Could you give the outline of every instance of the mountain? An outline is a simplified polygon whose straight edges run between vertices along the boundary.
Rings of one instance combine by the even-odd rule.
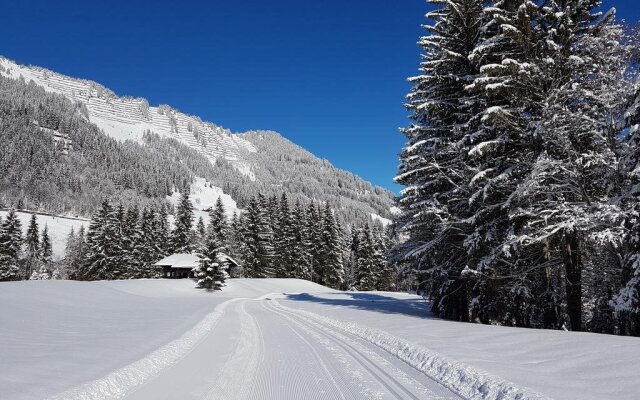
[[[12,148],[14,155],[37,148],[46,162],[25,163],[23,159],[9,155],[0,156],[0,171],[4,174],[0,181],[0,203],[22,202],[34,208],[63,213],[88,214],[99,204],[99,195],[114,198],[124,203],[162,201],[176,191],[197,183],[201,189],[203,183],[231,197],[242,208],[250,197],[260,192],[268,196],[286,193],[292,200],[330,202],[338,211],[343,222],[352,223],[389,218],[394,195],[383,188],[377,187],[346,171],[340,170],[273,131],[255,131],[238,134],[195,116],[185,114],[167,105],[152,106],[146,99],[115,95],[113,91],[95,82],[72,78],[40,67],[24,66],[0,56],[0,72],[4,110],[0,116],[2,143]],[[49,176],[58,178],[54,186],[38,169],[49,169]],[[79,175],[77,183],[64,175],[65,169],[70,173]],[[33,194],[42,185],[46,186],[47,195]],[[27,148],[23,141],[44,140]],[[30,121],[20,121],[18,117],[26,113],[30,115]],[[66,200],[55,199],[61,192]]]

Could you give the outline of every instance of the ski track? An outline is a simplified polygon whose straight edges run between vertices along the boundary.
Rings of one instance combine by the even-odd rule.
[[[241,299],[235,298],[220,304],[209,314],[195,326],[173,341],[163,346],[139,360],[121,368],[109,374],[104,377],[68,390],[50,397],[49,400],[93,400],[120,399],[139,386],[153,378],[160,372],[186,356],[196,345],[201,340],[214,329],[228,306]]]
[[[370,328],[355,323],[336,320],[307,311],[290,308],[274,301],[278,309],[288,312],[328,332],[341,332],[347,335],[358,338],[383,350],[392,356],[405,362],[435,382],[439,383],[463,399],[484,400],[551,400],[550,398],[487,373],[446,358],[425,348],[389,334],[378,329]]]
[[[428,399],[433,400],[460,399],[462,398],[437,382],[425,376],[419,371],[399,360],[387,360],[390,355],[371,348],[372,344],[350,335],[344,335],[294,313],[279,307],[272,307],[271,311],[284,316],[304,329],[315,332],[339,347],[371,375],[395,399],[408,399],[413,400]]]
[[[265,295],[255,299],[237,298],[219,304],[210,314],[179,338],[131,364],[115,371],[102,378],[66,391],[50,398],[54,400],[160,399],[247,400],[270,399],[278,400],[371,399],[435,400],[458,399],[486,399],[483,395],[472,395],[431,374],[356,329],[367,330],[356,324],[339,322],[305,311],[287,307]],[[529,397],[496,397],[494,399],[525,399]]]

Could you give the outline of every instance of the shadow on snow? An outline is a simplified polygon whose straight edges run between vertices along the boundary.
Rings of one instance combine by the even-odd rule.
[[[386,314],[400,314],[423,318],[435,318],[430,311],[430,304],[420,299],[399,299],[378,294],[373,293],[353,292],[342,292],[338,294],[344,298],[335,298],[319,297],[315,295],[307,293],[290,294],[284,293],[287,300],[296,301],[317,303],[319,304],[378,312]]]

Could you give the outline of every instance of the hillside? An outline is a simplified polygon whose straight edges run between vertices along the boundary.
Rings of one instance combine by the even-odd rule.
[[[286,192],[293,200],[331,202],[339,212],[342,220],[350,223],[370,221],[372,214],[388,218],[394,197],[389,191],[375,186],[350,173],[336,168],[274,132],[264,131],[235,134],[227,129],[194,116],[182,113],[167,105],[152,106],[143,98],[122,97],[96,82],[71,78],[40,67],[25,67],[0,56],[0,77],[24,83],[27,87],[15,89],[15,84],[5,83],[3,92],[5,107],[3,120],[14,119],[23,105],[30,102],[35,115],[48,108],[45,117],[33,115],[31,130],[37,128],[39,134],[47,136],[45,146],[51,147],[51,142],[64,145],[64,152],[70,160],[80,154],[87,159],[86,136],[91,136],[102,143],[89,151],[93,158],[89,164],[102,163],[96,158],[113,159],[112,155],[92,153],[110,150],[128,154],[115,157],[119,161],[126,158],[128,171],[137,168],[136,164],[146,158],[159,161],[145,168],[143,176],[162,172],[141,190],[142,180],[137,183],[123,171],[119,177],[109,177],[111,183],[99,182],[87,183],[81,188],[74,188],[73,200],[84,199],[71,210],[69,204],[52,204],[54,200],[30,199],[23,189],[10,185],[0,188],[0,195],[4,193],[5,202],[25,201],[37,208],[55,212],[89,214],[100,200],[89,192],[95,184],[108,196],[124,198],[125,203],[161,200],[200,178],[232,197],[239,207],[244,207],[250,197],[260,192],[268,196]],[[2,126],[3,141],[20,140],[13,132],[16,121]],[[101,130],[113,142],[97,137]],[[85,131],[82,135],[69,131],[80,127]],[[77,164],[62,161],[65,166],[76,168]],[[32,172],[29,165],[23,165],[25,174]],[[73,121],[71,128],[63,121]],[[38,87],[44,89],[45,93],[37,92]],[[123,188],[129,191],[123,195]]]

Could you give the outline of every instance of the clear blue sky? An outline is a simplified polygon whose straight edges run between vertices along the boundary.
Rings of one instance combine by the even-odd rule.
[[[121,95],[145,97],[153,104],[165,103],[238,132],[253,129],[275,130],[317,155],[372,182],[396,191],[400,188],[391,182],[398,164],[397,156],[405,140],[397,128],[407,124],[407,114],[402,105],[409,87],[405,79],[417,72],[420,50],[416,44],[427,7],[425,0],[270,0],[154,1],[128,0],[102,1],[0,0],[0,54],[24,64],[40,65],[65,74],[100,82]],[[639,0],[605,0],[605,5],[618,7],[620,17],[634,22],[640,18]]]

